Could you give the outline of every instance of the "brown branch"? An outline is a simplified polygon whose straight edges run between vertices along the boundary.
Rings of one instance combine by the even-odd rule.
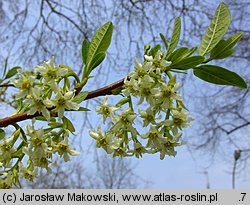
[[[87,97],[84,99],[86,100],[97,97],[107,95],[111,95],[115,93],[112,93],[113,90],[120,87],[124,85],[124,82],[125,78],[122,79],[116,82],[102,88],[96,90],[89,93]]]
[[[86,100],[101,96],[108,95],[112,95],[113,93],[111,92],[115,89],[120,87],[124,85],[124,79],[122,79],[118,81],[102,88],[89,92],[88,96],[84,99]],[[38,112],[33,115],[29,115],[26,113],[21,113],[6,117],[7,118],[0,119],[0,127],[7,127],[8,125],[29,119],[33,118],[34,117],[41,116],[41,113]]]
[[[14,84],[0,84],[0,87],[15,87]]]

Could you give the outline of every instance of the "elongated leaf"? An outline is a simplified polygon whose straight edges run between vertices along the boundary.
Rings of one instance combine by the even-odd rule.
[[[160,36],[165,46],[166,50],[168,49],[168,45],[167,41],[165,37],[161,32],[160,35]]]
[[[149,52],[149,55],[155,57],[155,56],[159,49],[160,50],[161,49],[161,45],[159,44],[158,44],[152,48]]]
[[[72,123],[69,119],[64,116],[62,119],[63,123],[63,126],[73,134],[75,131],[74,125]]]
[[[76,95],[72,101],[78,104],[79,104],[83,101],[84,101],[87,96],[89,92],[85,91],[83,92],[81,92],[77,95]]]
[[[79,109],[77,110],[69,110],[72,112],[84,111],[84,112],[88,111],[92,111],[90,109],[83,107],[79,107]]]
[[[219,54],[221,55],[217,55],[215,59],[215,60],[218,59],[223,59],[228,57],[234,54],[235,52],[235,50],[234,49],[230,49],[228,50],[227,50],[222,53]]]
[[[94,59],[99,53],[105,53],[109,46],[111,41],[112,36],[113,26],[112,22],[108,22],[104,24],[95,34],[89,45],[89,47],[86,62],[86,70],[87,68],[89,73],[92,71],[88,68],[93,68],[93,64],[95,64]]]
[[[2,129],[0,129],[0,140],[4,139],[5,135],[5,131]]]
[[[173,62],[171,63],[175,63],[181,60],[185,54],[186,53],[189,51],[187,47],[183,47],[179,48],[172,53],[171,54],[167,59],[167,60]]]
[[[89,70],[92,70],[96,67],[104,60],[106,55],[105,52],[99,52],[101,53],[97,53],[94,57],[93,59],[93,63],[92,63],[90,68],[89,66]]]
[[[221,59],[229,56],[231,55],[227,55],[231,52],[233,53],[233,52],[232,48],[239,42],[243,35],[243,33],[239,33],[235,35],[230,37],[225,41],[226,40],[221,40],[212,50],[211,52],[210,59]],[[229,51],[230,50],[232,51]],[[223,57],[224,56],[226,57]]]
[[[199,48],[199,55],[204,56],[210,52],[223,37],[227,31],[231,21],[231,17],[230,12],[226,4],[222,2],[218,7],[216,11],[215,15],[204,36],[203,35],[202,41]]]
[[[183,57],[184,59],[184,57],[188,57],[192,55],[197,49],[198,47],[197,48],[196,46],[192,48],[186,53],[185,54]]]
[[[54,129],[55,128],[63,127],[62,126],[62,124],[58,122],[52,122],[47,124],[49,125],[49,126]]]
[[[205,58],[202,56],[191,56],[193,57],[189,57],[182,60],[176,63],[172,64],[171,64],[170,68],[172,68],[180,70],[184,70],[192,68],[200,64],[204,61]]]
[[[36,120],[48,122],[48,121],[45,117],[41,116],[38,116],[37,115]],[[51,117],[50,120],[50,122],[56,122],[56,119],[53,117]],[[21,111],[20,110],[20,112],[21,112]]]
[[[16,74],[18,69],[21,69],[21,67],[17,66],[15,67],[14,67],[9,70],[8,71],[5,77],[5,79],[6,79],[10,78]]]
[[[85,39],[82,43],[82,50],[81,51],[83,64],[85,65],[87,60],[87,56],[88,52],[89,42]]]
[[[189,50],[187,49],[189,48],[183,47],[180,48],[176,50],[171,54],[170,55],[170,56],[166,58],[166,60],[176,63],[181,60],[190,56],[197,50],[197,47],[194,47]]]
[[[224,68],[218,66],[210,65],[204,65],[194,68],[194,75],[203,80],[214,84],[225,85],[230,85],[235,86],[241,88],[247,88],[247,85],[243,78],[236,73],[228,70]]]
[[[167,51],[167,55],[171,54],[177,46],[180,38],[181,28],[181,21],[180,17],[177,17],[175,20],[173,32],[170,40],[169,46]]]
[[[81,107],[76,111],[91,111],[87,108]]]

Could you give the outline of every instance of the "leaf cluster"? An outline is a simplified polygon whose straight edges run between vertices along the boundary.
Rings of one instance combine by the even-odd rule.
[[[168,61],[172,62],[166,71],[170,71],[182,73],[186,70],[192,69],[195,76],[207,82],[220,85],[228,85],[235,86],[241,88],[247,88],[247,85],[243,78],[236,73],[229,70],[225,68],[207,63],[213,60],[218,60],[227,58],[231,56],[235,52],[234,48],[243,36],[243,33],[238,33],[232,36],[225,40],[224,36],[227,32],[231,22],[231,15],[229,10],[226,4],[222,2],[218,7],[214,16],[203,37],[199,47],[194,47],[190,49],[186,47],[176,48],[179,42],[181,30],[181,20],[179,17],[175,19],[172,35],[168,43],[165,36],[161,32],[160,36],[162,40],[166,50],[166,54],[164,58]],[[162,47],[158,44],[150,50],[150,46],[149,45],[145,51],[146,54],[154,56]],[[195,53],[198,49],[198,55]]]

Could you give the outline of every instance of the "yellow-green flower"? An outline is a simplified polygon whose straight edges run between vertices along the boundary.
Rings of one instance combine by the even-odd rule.
[[[90,136],[96,140],[96,147],[98,148],[102,147],[106,152],[110,154],[111,152],[112,154],[112,149],[110,147],[112,143],[112,136],[105,133],[102,133],[100,126],[98,126],[97,131],[92,130],[89,132]]]
[[[54,62],[54,58],[52,58],[46,62],[44,62],[42,66],[36,66],[36,70],[44,77],[44,84],[46,85],[50,85],[53,91],[58,92],[59,86],[58,88],[57,82],[58,84],[58,79],[63,76],[67,74],[68,70],[68,69],[64,67],[60,67],[55,64]]]
[[[18,174],[19,176],[29,180],[30,181],[34,182],[32,181],[37,177],[38,173],[38,169],[37,167],[33,169],[32,167],[28,168],[26,168],[20,161],[18,164],[19,170],[19,174]]]
[[[103,121],[105,124],[106,118],[111,116],[111,119],[115,118],[114,117],[114,112],[120,108],[117,107],[109,106],[107,100],[107,96],[105,96],[103,100],[103,101],[102,105],[98,108],[96,110],[98,114],[103,115]]]
[[[52,101],[47,98],[43,96],[41,88],[36,87],[31,89],[31,93],[24,101],[24,103],[30,107],[29,111],[28,112],[27,111],[28,115],[32,115],[36,113],[36,112],[41,113],[49,122],[50,118],[50,111],[47,109],[52,107],[55,105]]]
[[[64,115],[65,110],[78,110],[80,107],[77,103],[73,102],[74,94],[73,92],[69,91],[64,94],[60,93],[61,92],[57,93],[56,97],[54,101],[54,103],[56,107],[54,110],[55,111],[59,114],[58,115],[59,119],[62,119]]]
[[[16,100],[24,98],[28,95],[29,95],[34,84],[35,80],[36,77],[30,72],[24,72],[19,69],[18,72],[18,78],[14,80],[11,81],[17,89],[18,87],[19,89],[19,91],[15,94],[15,98]]]
[[[80,155],[80,152],[78,152],[74,149],[69,147],[68,141],[64,140],[58,143],[59,144],[54,145],[53,150],[53,152],[57,152],[61,157],[63,157],[65,162],[70,160],[69,156],[72,155],[70,156],[75,156]]]

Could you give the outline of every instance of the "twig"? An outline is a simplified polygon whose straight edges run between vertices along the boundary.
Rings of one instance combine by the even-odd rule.
[[[236,170],[237,160],[234,160],[234,162],[232,174],[232,189],[235,189],[235,178]]]
[[[15,87],[14,84],[0,84],[0,87]]]
[[[107,95],[111,95],[113,90],[120,87],[124,85],[124,78],[122,79],[105,87],[89,92],[89,93],[85,99],[86,100],[101,96]],[[34,117],[41,116],[41,113],[37,112],[33,115],[29,115],[25,112],[26,113],[19,113],[12,116],[9,116],[0,120],[0,127],[7,127],[8,125],[29,119],[33,118]],[[52,107],[51,109],[53,109]]]
[[[234,151],[234,162],[232,174],[232,189],[235,189],[235,177],[236,173],[237,161],[240,159],[241,155],[241,151],[242,150],[238,149]]]

